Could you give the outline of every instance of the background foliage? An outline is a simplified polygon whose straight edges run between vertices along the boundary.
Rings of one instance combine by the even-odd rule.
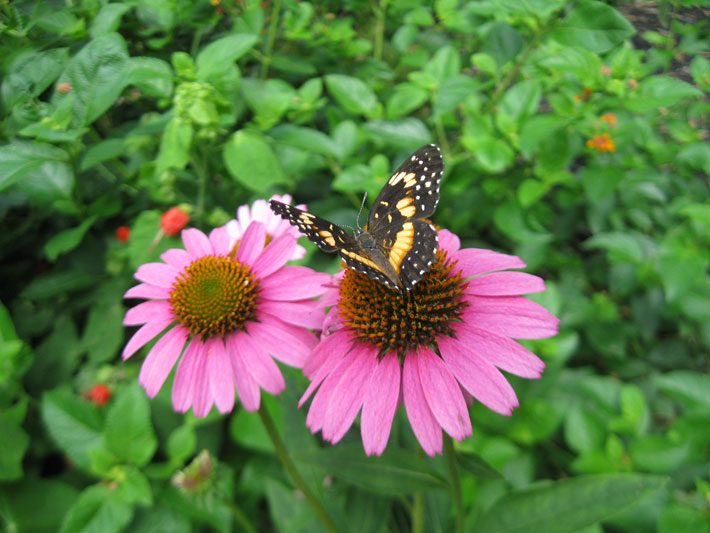
[[[179,241],[168,236],[156,242],[160,213],[177,204],[190,211],[193,225],[207,229],[227,221],[240,203],[286,190],[320,214],[352,226],[362,192],[375,195],[397,163],[422,143],[438,142],[448,165],[435,222],[458,233],[467,246],[484,246],[518,254],[550,284],[540,301],[562,318],[560,336],[531,344],[549,366],[539,383],[515,382],[522,406],[508,419],[473,406],[474,436],[458,446],[468,527],[477,531],[602,531],[602,523],[622,531],[710,531],[710,379],[707,374],[710,343],[710,206],[708,190],[710,151],[705,136],[710,72],[707,11],[688,2],[612,6],[592,0],[387,1],[307,2],[252,2],[169,0],[0,2],[2,56],[0,178],[0,515],[9,531],[137,531],[241,528],[237,506],[258,530],[313,531],[320,525],[280,468],[257,417],[239,410],[231,417],[200,420],[172,413],[167,389],[151,403],[135,383],[140,361],[120,362],[118,354],[124,342],[122,293],[131,285],[133,269]],[[423,522],[427,531],[450,531],[454,518],[443,461],[418,458],[410,429],[399,419],[385,457],[365,459],[355,430],[342,446],[325,447],[307,432],[295,405],[304,383],[298,372],[288,372],[289,390],[266,401],[296,461],[342,527],[357,531],[407,531]],[[95,384],[107,384],[112,394],[106,406],[85,397]],[[308,265],[335,270],[337,263],[309,248]],[[424,498],[426,513],[410,518],[411,499]],[[127,244],[113,236],[123,224],[132,228]]]

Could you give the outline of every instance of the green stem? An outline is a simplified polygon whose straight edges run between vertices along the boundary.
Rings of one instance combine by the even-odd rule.
[[[235,503],[231,502],[225,502],[236,522],[240,526],[240,530],[246,533],[257,533],[257,531],[241,509]]]
[[[452,496],[456,510],[456,527],[455,531],[458,533],[463,533],[464,517],[464,513],[461,488],[459,467],[451,437],[444,434],[444,454],[446,458],[450,478],[451,486]]]
[[[203,215],[205,207],[205,200],[208,175],[206,157],[201,157],[201,150],[199,146],[196,146],[193,152],[192,161],[192,166],[198,178],[198,186],[197,203],[195,216],[199,219]]]
[[[414,496],[413,508],[411,512],[412,522],[412,533],[424,533],[424,496],[422,492],[417,492]]]
[[[444,127],[440,117],[436,117],[434,120],[434,124],[438,140],[445,155],[450,155],[451,151],[446,135]]]
[[[261,420],[273,444],[277,454],[283,466],[293,481],[297,488],[301,491],[326,530],[333,533],[337,532],[337,528],[320,501],[315,497],[294,465],[269,413],[264,405],[258,411]]]
[[[374,8],[376,19],[374,33],[373,56],[378,61],[382,60],[384,44],[385,21],[385,17],[387,2],[387,0],[382,0],[378,3],[376,3]]]
[[[267,40],[264,52],[264,58],[261,67],[261,71],[260,78],[265,79],[268,75],[269,69],[272,59],[272,55],[278,29],[279,18],[281,9],[281,0],[274,0],[272,6],[271,18],[268,33]]]

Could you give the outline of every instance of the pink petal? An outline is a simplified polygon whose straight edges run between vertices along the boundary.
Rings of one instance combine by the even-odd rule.
[[[263,251],[253,264],[253,269],[258,277],[262,278],[266,277],[275,272],[285,264],[290,258],[296,245],[296,240],[290,235],[284,234],[272,240],[269,244]]]
[[[249,265],[253,265],[262,252],[264,246],[266,235],[264,225],[258,222],[252,222],[246,229],[239,243],[237,254],[237,258],[240,263]]]
[[[469,248],[461,250],[453,256],[457,262],[457,266],[461,269],[466,277],[474,276],[489,272],[511,269],[517,269],[524,268],[526,265],[519,257],[500,253],[484,249]]]
[[[177,270],[181,271],[191,264],[192,260],[186,250],[180,249],[169,249],[161,254],[161,259],[168,264]]]
[[[374,369],[377,365],[377,353],[368,347],[355,347],[348,356],[353,359],[353,363],[342,375],[331,397],[327,408],[322,432],[323,438],[333,443],[337,442],[343,437],[354,421],[357,414],[362,406],[367,388]]]
[[[280,325],[278,319],[272,319],[268,316],[263,318],[261,322],[249,322],[247,325],[247,331],[270,353],[278,360],[288,365],[300,368],[310,352],[310,346],[306,344],[300,339],[292,334],[286,324]]]
[[[453,338],[441,336],[437,340],[440,352],[446,364],[460,384],[475,398],[492,410],[504,415],[510,415],[513,409],[518,406],[518,401],[513,389],[502,374],[481,355],[477,351]]]
[[[220,255],[227,255],[230,251],[230,237],[226,227],[222,226],[214,229],[210,232],[209,239],[215,254]]]
[[[439,245],[439,249],[446,251],[450,255],[456,252],[460,249],[460,241],[459,237],[455,234],[447,230],[443,229],[438,232]]]
[[[199,353],[198,348],[202,342],[198,337],[194,337],[188,345],[177,367],[173,384],[172,395],[172,400],[175,411],[183,413],[189,409],[192,403],[195,385],[197,378],[196,372],[199,362]]]
[[[510,296],[540,292],[545,291],[545,285],[542,278],[530,274],[519,272],[497,272],[474,278],[468,282],[468,286],[465,291],[468,294],[488,296]]]
[[[472,434],[471,422],[467,407],[459,386],[444,362],[428,348],[420,348],[415,358],[423,391],[431,412],[444,430],[456,440],[460,440]]]
[[[170,288],[179,273],[180,272],[173,267],[163,263],[147,263],[140,266],[135,273],[134,277],[140,281],[160,287]]]
[[[166,300],[150,300],[141,303],[133,307],[127,311],[123,321],[123,325],[130,326],[145,324],[151,321],[171,321],[174,319],[171,306]]]
[[[534,339],[551,337],[557,334],[559,320],[542,306],[523,297],[478,297],[469,297],[470,306],[463,311],[464,320],[490,332],[517,339]]]
[[[457,336],[461,343],[473,347],[487,360],[498,368],[524,378],[539,378],[545,366],[544,362],[538,357],[515,341],[508,338],[494,334],[466,323],[459,323],[454,326]]]
[[[276,302],[268,300],[261,300],[258,305],[260,311],[268,314],[290,324],[309,329],[320,329],[323,323],[325,316],[324,311],[311,303],[289,302]]]
[[[340,359],[338,363],[330,374],[325,379],[315,395],[312,402],[307,415],[306,422],[307,427],[314,433],[321,430],[326,420],[326,414],[330,399],[338,384],[343,373],[354,363],[354,359],[346,357]],[[304,395],[298,405],[302,404],[305,394]]]
[[[247,333],[241,332],[234,335],[234,342],[240,344],[242,356],[248,366],[248,370],[259,386],[268,392],[275,395],[281,393],[285,388],[285,383],[282,375],[278,367],[274,361],[267,353],[265,348],[261,345]]]
[[[262,297],[271,300],[304,300],[316,297],[324,293],[326,289],[323,285],[329,282],[332,277],[328,274],[316,272],[309,268],[301,266],[285,266],[262,280],[260,284],[260,292]]]
[[[351,348],[349,344],[346,350],[331,350],[326,348],[327,344],[323,342],[316,348],[321,348],[318,353],[320,357],[327,357],[312,375],[311,382],[299,401],[299,408],[306,402],[311,395],[327,377],[331,375],[340,364],[342,360],[349,357]]]
[[[150,341],[161,332],[171,325],[173,321],[171,320],[158,320],[149,322],[142,326],[131,338],[124,348],[122,355],[122,359],[126,360],[134,354],[138,350]]]
[[[246,230],[252,221],[251,213],[250,209],[248,205],[241,205],[237,210],[237,218],[242,230]]]
[[[206,348],[206,354],[207,358],[206,362],[210,393],[219,412],[225,414],[229,412],[233,409],[235,398],[235,388],[232,378],[232,370],[229,356],[226,352],[224,341],[216,338],[207,341]]]
[[[160,287],[153,285],[142,283],[131,288],[124,294],[123,298],[137,298],[160,299],[167,299],[170,294],[170,290],[164,287]]]
[[[258,385],[248,370],[248,366],[242,353],[242,347],[237,340],[237,336],[233,335],[227,338],[229,352],[237,391],[240,400],[245,409],[250,412],[258,410],[260,405],[260,390]]]
[[[164,336],[159,339],[150,351],[142,365],[138,380],[143,387],[150,398],[154,398],[160,390],[182,352],[188,337],[188,331],[181,326],[177,326],[166,332]]]
[[[420,379],[417,363],[413,359],[416,355],[410,352],[406,356],[404,363],[402,386],[404,404],[410,424],[423,450],[431,456],[441,453],[443,444],[442,430],[431,411],[426,400]]]
[[[182,231],[181,236],[186,249],[193,261],[205,256],[214,254],[212,246],[207,236],[199,230],[194,228],[190,228]]]
[[[349,334],[342,329],[324,338],[313,350],[303,366],[303,372],[305,376],[311,379],[316,371],[324,364],[335,355],[348,353],[352,347],[352,341]]]
[[[194,373],[194,377],[195,381],[193,391],[193,399],[192,404],[194,415],[199,418],[207,416],[213,404],[213,400],[210,389],[207,361],[210,356],[207,349],[207,344],[204,342],[196,346],[196,351]]]
[[[400,391],[401,372],[398,357],[394,354],[390,353],[381,360],[374,370],[372,377],[365,393],[361,418],[361,434],[366,455],[380,455],[386,447],[390,435],[392,423],[397,408]]]
[[[269,216],[273,214],[270,208],[265,200],[261,199],[258,199],[253,202],[251,209],[252,218],[263,223],[266,228],[266,223]]]

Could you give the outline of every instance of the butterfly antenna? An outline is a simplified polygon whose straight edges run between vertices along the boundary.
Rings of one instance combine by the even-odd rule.
[[[367,192],[365,192],[361,204],[357,217],[356,222],[358,229],[361,229],[359,222],[359,219],[365,203],[367,198]]]

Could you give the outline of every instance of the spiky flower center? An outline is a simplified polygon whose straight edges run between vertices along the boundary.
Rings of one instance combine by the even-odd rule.
[[[176,319],[193,334],[203,338],[223,336],[243,328],[246,321],[254,318],[258,293],[258,284],[249,267],[229,257],[221,256],[206,256],[194,261],[178,276],[173,285],[170,297],[170,302]]]
[[[407,351],[422,346],[435,347],[436,338],[440,335],[452,335],[451,323],[459,320],[461,312],[466,304],[463,298],[463,291],[467,284],[463,279],[460,272],[452,272],[457,261],[449,261],[445,251],[440,250],[430,270],[410,291],[402,292],[392,290],[360,273],[347,269],[340,285],[340,295],[338,309],[345,325],[351,329],[359,340],[376,345],[380,351],[380,357],[392,350],[402,359]]]

